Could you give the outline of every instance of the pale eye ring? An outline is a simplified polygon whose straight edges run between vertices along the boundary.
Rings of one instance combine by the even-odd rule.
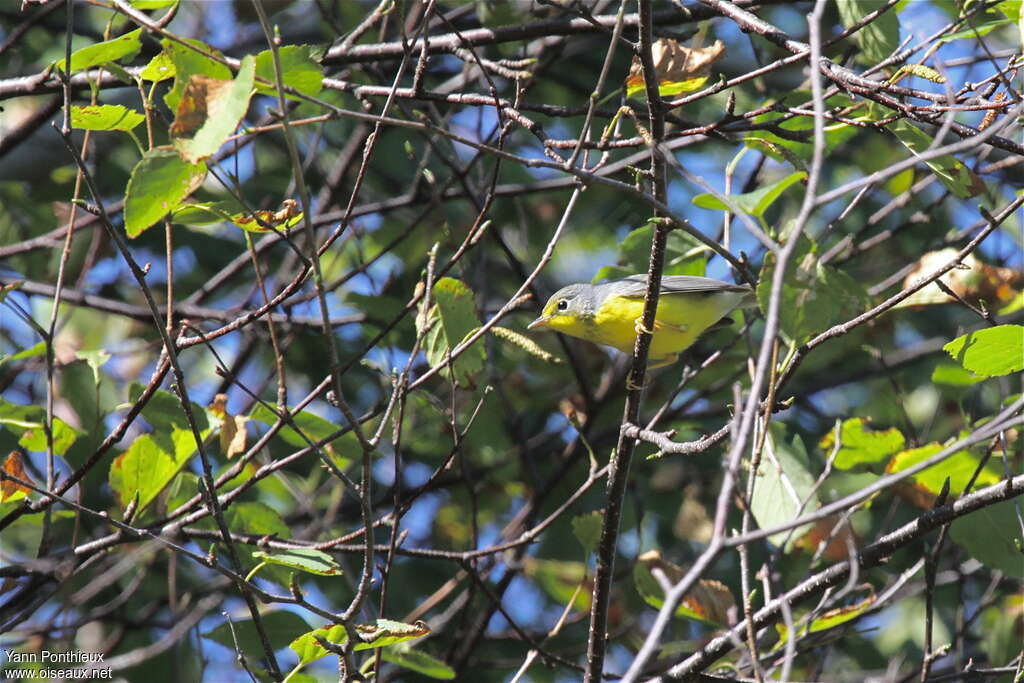
[[[560,299],[557,304],[557,311],[564,311],[568,309],[569,303],[567,299]]]

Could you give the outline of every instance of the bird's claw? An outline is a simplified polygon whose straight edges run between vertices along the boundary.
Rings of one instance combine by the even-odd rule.
[[[646,333],[651,335],[655,334],[653,330],[647,328],[643,323],[642,317],[638,317],[635,321],[634,329],[637,334]]]

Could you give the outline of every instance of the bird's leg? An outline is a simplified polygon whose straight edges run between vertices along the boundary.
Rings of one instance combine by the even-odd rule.
[[[644,332],[653,336],[655,330],[652,330],[645,327],[643,323],[642,316],[635,319],[634,329],[637,335],[639,335]],[[658,326],[657,319],[654,326],[656,330]]]

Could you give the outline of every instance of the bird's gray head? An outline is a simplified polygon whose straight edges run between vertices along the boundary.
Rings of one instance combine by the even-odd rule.
[[[531,323],[527,328],[532,329],[537,327],[546,326],[559,329],[572,325],[578,325],[593,318],[595,307],[595,286],[588,284],[574,284],[563,287],[550,297],[543,309],[541,316]]]

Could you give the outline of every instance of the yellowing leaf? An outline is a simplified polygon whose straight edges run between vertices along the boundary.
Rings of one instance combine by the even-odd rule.
[[[827,630],[856,619],[874,604],[876,596],[872,594],[862,601],[856,604],[827,611],[814,619],[809,624],[798,628],[798,636]],[[783,646],[788,638],[788,630],[784,624],[777,624],[776,628],[781,638],[775,649]]]
[[[852,418],[842,422],[839,435],[840,448],[833,463],[840,469],[849,469],[856,466],[879,462],[903,448],[905,439],[898,429],[892,428],[883,431],[867,429],[867,420],[860,418]],[[833,429],[821,439],[819,446],[823,453],[830,454],[835,446],[835,434]]]

